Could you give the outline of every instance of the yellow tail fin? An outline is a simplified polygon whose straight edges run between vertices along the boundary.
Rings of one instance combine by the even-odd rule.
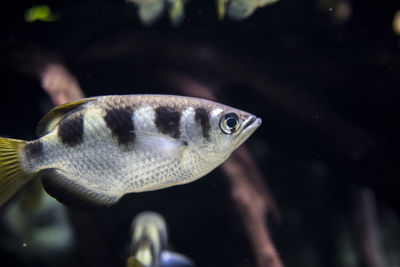
[[[20,140],[4,138],[0,137],[0,206],[6,202],[10,198],[26,183],[31,179],[33,175],[24,172],[21,168],[19,153],[20,149],[24,146],[24,141]]]

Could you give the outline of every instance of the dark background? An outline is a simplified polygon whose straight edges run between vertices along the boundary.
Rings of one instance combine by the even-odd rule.
[[[52,105],[47,95],[42,89],[38,73],[46,62],[61,62],[75,75],[86,95],[153,93],[183,93],[175,88],[182,85],[178,77],[187,77],[213,89],[220,102],[254,113],[263,119],[262,127],[246,142],[261,169],[282,216],[280,223],[269,219],[269,227],[278,251],[286,266],[362,266],[363,260],[357,244],[358,228],[354,216],[359,191],[369,187],[375,195],[379,238],[387,266],[399,266],[400,237],[398,184],[399,174],[399,143],[400,38],[393,31],[392,24],[395,12],[400,9],[399,1],[347,1],[352,10],[346,18],[337,15],[337,1],[283,1],[257,10],[250,18],[241,21],[225,20],[219,22],[214,1],[189,1],[186,6],[186,18],[179,27],[172,27],[166,16],[150,27],[143,26],[137,16],[135,7],[122,1],[60,1],[47,2],[29,1],[16,1],[3,4],[0,33],[0,73],[1,77],[0,136],[33,140],[37,123]],[[119,204],[107,210],[88,215],[71,210],[72,218],[95,224],[88,235],[86,250],[72,253],[73,266],[89,266],[87,255],[102,252],[107,261],[116,266],[123,266],[129,239],[129,221],[141,210],[155,210],[164,215],[169,226],[171,243],[174,249],[190,257],[200,266],[253,266],[250,250],[232,212],[225,186],[221,181],[221,170],[217,170],[194,183],[159,191],[126,196]],[[24,11],[36,4],[48,4],[60,18],[56,21],[27,23],[24,19]],[[19,266],[23,260],[17,254],[1,249],[1,266]],[[38,259],[24,265],[44,265]]]

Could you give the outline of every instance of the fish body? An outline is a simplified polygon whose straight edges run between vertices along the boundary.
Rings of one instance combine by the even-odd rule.
[[[189,97],[165,95],[119,95],[87,98],[57,107],[48,113],[41,121],[38,126],[39,139],[28,141],[0,138],[0,205],[12,196],[25,183],[34,177],[39,176],[47,192],[64,204],[83,206],[109,206],[115,203],[126,193],[155,190],[175,185],[188,183],[204,176],[219,165],[262,124],[260,119],[246,112],[221,104],[207,100]]]

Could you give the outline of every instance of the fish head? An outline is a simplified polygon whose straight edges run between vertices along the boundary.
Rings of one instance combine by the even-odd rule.
[[[196,146],[196,151],[201,158],[208,162],[222,162],[252,134],[261,124],[261,119],[247,112],[223,105],[219,105],[208,110],[207,109],[208,118],[208,122],[194,120],[193,125],[189,125],[186,129],[191,142]]]

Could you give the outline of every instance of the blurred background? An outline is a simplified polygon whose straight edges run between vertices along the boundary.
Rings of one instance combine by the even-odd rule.
[[[279,258],[285,266],[394,266],[400,266],[400,208],[398,180],[400,176],[399,158],[400,22],[400,1],[359,0],[257,1],[206,1],[159,1],[132,1],[112,0],[50,1],[23,0],[3,3],[0,32],[0,73],[1,77],[0,136],[31,140],[36,138],[35,129],[40,118],[54,106],[72,98],[97,95],[155,93],[189,95],[213,99],[255,114],[263,119],[263,124],[246,143],[274,205],[274,215],[266,217],[265,223]],[[140,211],[153,210],[163,215],[168,225],[170,248],[190,257],[198,266],[277,266],[258,262],[230,194],[231,189],[225,181],[226,171],[220,168],[196,182],[159,191],[128,195],[111,208],[93,213],[80,212],[60,205],[44,194],[40,206],[22,209],[15,206],[33,202],[40,193],[40,184],[30,184],[25,192],[0,208],[0,266],[124,266],[129,250],[131,221]]]

